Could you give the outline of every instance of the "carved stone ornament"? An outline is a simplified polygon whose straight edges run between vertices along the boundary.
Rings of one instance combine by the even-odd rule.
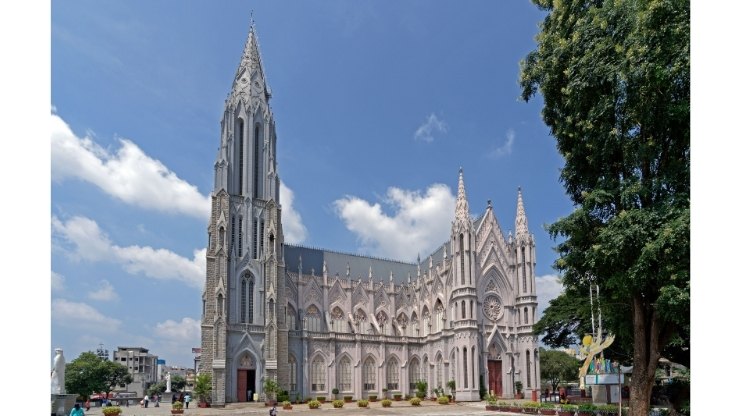
[[[379,325],[384,326],[387,320],[387,317],[385,313],[381,312],[380,312],[376,315],[376,319]]]
[[[493,295],[490,295],[485,298],[483,307],[486,317],[492,321],[496,321],[501,315],[502,308],[501,306],[501,302],[497,296]]]
[[[246,355],[241,358],[240,363],[240,367],[249,369],[254,368],[254,362],[252,358],[248,355]]]
[[[307,300],[310,302],[315,302],[319,300],[320,296],[318,292],[315,288],[312,288],[307,297]]]
[[[488,292],[493,291],[497,291],[496,283],[495,282],[494,278],[490,278],[488,282],[486,287],[486,291]]]
[[[334,320],[340,320],[343,318],[343,314],[342,310],[338,307],[336,307],[332,310],[332,314],[331,315]]]

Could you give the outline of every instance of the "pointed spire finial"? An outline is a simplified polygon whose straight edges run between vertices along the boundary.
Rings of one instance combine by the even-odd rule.
[[[391,270],[390,273],[389,278],[389,282],[393,282],[393,270]]]
[[[464,183],[463,176],[463,171],[462,166],[459,170],[458,191],[457,199],[456,204],[456,213],[455,217],[456,221],[469,221],[469,213],[468,204],[466,196]]]
[[[372,269],[372,264],[369,268],[369,277],[372,281],[373,276]]]
[[[515,238],[519,241],[522,239],[526,239],[529,235],[527,219],[524,208],[524,205],[522,197],[522,192],[520,187],[518,187],[517,207],[516,212],[516,225]]]
[[[348,261],[347,263],[346,274],[349,278],[350,274],[350,266]]]

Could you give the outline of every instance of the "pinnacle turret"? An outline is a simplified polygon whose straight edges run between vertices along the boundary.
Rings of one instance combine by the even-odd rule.
[[[469,221],[469,209],[465,191],[463,176],[463,170],[461,167],[459,170],[458,191],[455,216],[456,221]]]
[[[524,204],[523,202],[521,188],[518,187],[517,207],[516,212],[516,227],[515,234],[516,240],[527,239],[530,235],[528,227],[527,219],[524,208]]]

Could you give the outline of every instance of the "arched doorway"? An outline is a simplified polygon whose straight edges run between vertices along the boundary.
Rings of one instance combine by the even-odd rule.
[[[245,353],[239,361],[239,367],[237,371],[237,401],[240,402],[253,401],[253,395],[256,391],[256,375],[255,360],[249,353]]]
[[[488,355],[488,359],[487,363],[488,369],[489,392],[493,392],[498,397],[502,397],[503,393],[502,384],[502,365],[501,356],[494,344],[489,348]]]

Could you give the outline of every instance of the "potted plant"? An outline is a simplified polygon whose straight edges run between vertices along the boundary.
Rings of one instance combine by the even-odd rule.
[[[319,409],[321,405],[321,404],[322,403],[317,400],[310,400],[308,404],[310,409]]]
[[[496,408],[497,400],[497,395],[487,394],[485,398],[486,402],[487,403],[485,408],[490,411],[499,410]]]
[[[453,402],[455,401],[455,397],[456,385],[455,380],[450,380],[447,382],[447,386],[450,390],[451,394],[451,402]]]
[[[606,404],[604,405],[600,405],[596,406],[596,410],[599,414],[601,416],[619,416],[618,408],[616,405],[610,404]]]
[[[346,403],[348,403],[352,402],[353,396],[344,396],[343,398]]]
[[[524,397],[522,390],[523,386],[521,381],[516,381],[515,383],[516,395],[516,399],[523,399]]]
[[[422,399],[426,396],[427,392],[427,387],[428,385],[426,381],[417,381],[416,386],[416,391],[415,396],[421,399]]]
[[[344,401],[342,400],[334,400],[332,403],[333,407],[336,408],[342,408],[344,405]]]
[[[388,389],[387,388],[383,388],[382,391],[384,400],[385,399],[389,398],[387,396]]]
[[[102,413],[106,416],[115,416],[119,415],[123,412],[122,411],[121,407],[117,406],[109,406],[103,408]]]
[[[375,402],[377,398],[377,395],[369,395],[368,398],[369,396],[369,401],[371,402]]]
[[[323,396],[317,396],[316,399],[318,401],[321,403],[324,403],[326,400],[327,399]]]
[[[282,408],[285,410],[292,410],[292,407],[291,402],[286,400],[282,402]]]
[[[596,407],[594,404],[590,403],[583,403],[578,405],[577,414],[579,416],[593,416],[595,413]]]
[[[417,397],[414,397],[410,399],[410,404],[413,406],[420,406],[421,404],[421,399]]]
[[[538,402],[530,401],[523,403],[522,409],[523,407],[523,412],[529,414],[537,414],[539,409],[540,405]]]
[[[442,405],[446,405],[449,404],[449,400],[447,396],[442,395],[437,397],[437,403]]]
[[[184,414],[183,403],[179,401],[176,401],[172,403],[171,414]]]
[[[554,403],[546,402],[542,402],[544,403],[540,403],[540,413],[543,415],[556,415],[556,410],[555,405]]]
[[[402,397],[402,394],[400,393],[394,393],[393,395],[394,401],[401,401]]]
[[[332,393],[334,397],[334,399],[337,399],[337,395],[339,394],[339,389],[335,387],[335,388],[332,389]]]
[[[198,407],[209,407],[209,403],[212,389],[212,385],[211,374],[207,373],[203,373],[196,376],[194,391],[195,394],[199,400]]]
[[[367,408],[368,406],[368,400],[362,399],[360,400],[358,400],[357,405],[358,403],[358,407]]]
[[[509,407],[509,411],[515,413],[522,413],[523,409],[522,407],[519,403],[515,402],[512,402]]]
[[[388,399],[384,399],[381,401],[382,407],[391,407],[392,401]]]
[[[276,403],[276,394],[282,391],[277,381],[271,378],[267,378],[263,383],[263,391],[266,395],[265,406],[274,406]]]
[[[571,404],[562,404],[557,411],[558,415],[559,416],[573,416],[578,407],[578,406]]]

